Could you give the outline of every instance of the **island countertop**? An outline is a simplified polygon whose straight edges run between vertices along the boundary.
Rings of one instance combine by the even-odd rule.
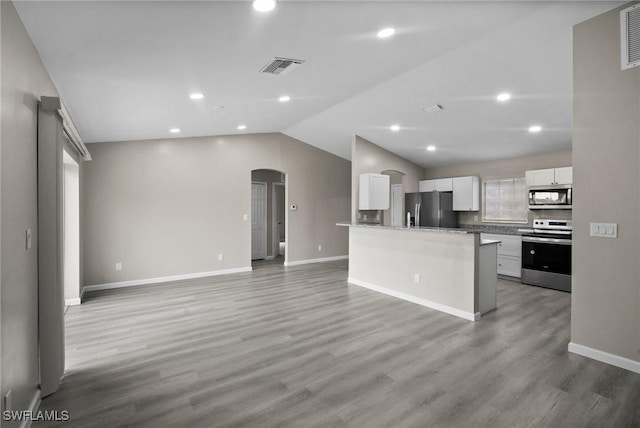
[[[366,224],[354,223],[347,221],[335,223],[338,226],[348,227],[367,228],[394,230],[412,232],[425,232],[436,233],[459,234],[480,234],[482,231],[459,228],[427,227],[425,226],[413,226],[409,227],[403,226],[397,226],[373,224]]]

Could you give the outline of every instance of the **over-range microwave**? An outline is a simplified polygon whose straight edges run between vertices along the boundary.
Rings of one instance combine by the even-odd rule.
[[[572,185],[548,185],[546,186],[531,186],[529,189],[529,209],[533,210],[540,209],[572,209]]]

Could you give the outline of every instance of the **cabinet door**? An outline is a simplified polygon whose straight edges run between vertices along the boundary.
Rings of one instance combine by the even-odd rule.
[[[521,276],[521,258],[517,258],[512,256],[497,255],[497,273],[503,275],[520,278]]]
[[[453,194],[453,211],[479,211],[479,177],[470,176],[468,177],[457,177],[453,178],[452,186]]]
[[[573,168],[571,167],[564,167],[560,168],[556,168],[555,171],[555,184],[572,184],[572,174]]]
[[[361,174],[359,178],[359,210],[384,210],[389,209],[390,191],[390,177],[386,175],[376,174]]]
[[[443,179],[436,179],[435,182],[435,190],[441,192],[448,192],[453,191],[453,179],[451,178],[445,178]]]
[[[379,210],[387,210],[390,206],[390,177],[386,175],[371,174],[370,179],[370,209]]]
[[[555,184],[555,171],[554,167],[549,169],[534,170],[526,171],[526,178],[527,186],[531,186],[550,185]]]
[[[431,192],[435,190],[435,180],[421,180],[423,181],[419,181],[419,192]]]

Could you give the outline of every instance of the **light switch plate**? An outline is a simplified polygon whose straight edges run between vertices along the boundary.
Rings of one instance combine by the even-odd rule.
[[[590,236],[594,237],[617,238],[617,223],[590,223]]]
[[[27,228],[26,231],[26,248],[27,250],[31,249],[32,245],[32,232],[31,228]]]

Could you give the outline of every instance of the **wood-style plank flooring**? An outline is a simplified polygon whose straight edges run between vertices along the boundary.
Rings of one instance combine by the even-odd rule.
[[[69,309],[66,315],[67,369],[59,391],[42,402],[41,410],[69,410],[71,421],[58,423],[65,427],[519,427],[640,427],[640,375],[566,352],[570,334],[570,294],[499,280],[498,310],[474,323],[346,283],[347,261],[284,268],[281,264],[261,264],[251,273],[90,293],[84,304]],[[35,427],[56,425],[51,423],[33,423]]]

